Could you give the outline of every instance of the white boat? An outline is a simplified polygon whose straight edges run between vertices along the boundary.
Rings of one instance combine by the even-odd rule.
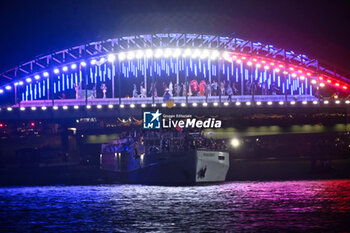
[[[206,139],[202,136],[178,133],[167,133],[162,134],[158,133],[150,133],[146,136],[135,139],[131,137],[111,141],[110,143],[102,145],[100,159],[100,167],[104,172],[109,180],[113,182],[130,183],[155,184],[182,184],[189,185],[193,184],[225,181],[229,166],[229,154],[212,140]]]

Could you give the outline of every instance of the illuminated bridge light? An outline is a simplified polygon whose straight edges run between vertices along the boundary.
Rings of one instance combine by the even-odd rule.
[[[197,103],[193,103],[192,105],[193,107],[197,107]]]
[[[267,103],[268,105],[272,105],[273,104],[272,101],[268,101]]]
[[[87,105],[86,108],[87,109],[91,109],[91,105]]]
[[[141,107],[144,108],[146,107],[146,104],[141,104]]]
[[[337,86],[341,85],[339,83],[335,83],[336,87]]]
[[[0,94],[3,94],[4,92],[4,90],[2,89],[0,89]]]
[[[167,58],[171,56],[172,54],[172,49],[168,48],[166,48],[164,52],[164,57]],[[198,50],[198,54],[199,56],[199,52]]]
[[[43,75],[44,77],[48,77],[49,75],[49,73],[48,72],[44,72]]]
[[[95,65],[97,61],[95,60],[97,59],[92,59],[90,62],[91,65]]]
[[[77,67],[77,65],[76,64],[72,64],[71,67],[71,69],[76,69]]]
[[[250,61],[248,61],[247,64],[248,66],[252,66],[252,62]]]
[[[213,106],[218,106],[218,104],[219,103],[215,102],[214,101]]]
[[[59,73],[59,69],[55,68],[54,71],[55,74],[58,74]]]
[[[311,80],[312,85],[313,84],[316,84],[317,82],[317,81],[313,79],[314,80]]]
[[[68,106],[63,106],[63,108],[62,106],[63,110],[67,110],[68,108]]]
[[[283,105],[285,103],[283,101],[279,101],[279,105]]]
[[[251,105],[251,102],[247,101],[249,102],[246,102],[246,105],[249,106]]]
[[[32,79],[30,78],[26,78],[26,82],[28,83],[32,82]]]
[[[256,65],[257,68],[260,68],[261,66],[260,62],[259,64],[258,62]]]
[[[328,83],[331,83],[331,80],[327,80]]]
[[[32,108],[31,106],[31,110],[34,111],[37,109],[34,105]]]
[[[309,72],[307,72],[307,76],[311,76],[311,73]]]
[[[12,107],[7,107],[7,111],[12,111],[13,110]]]
[[[216,50],[214,50],[212,51],[210,56],[211,60],[217,59],[219,56],[219,52]]]
[[[298,70],[298,71],[301,75],[302,71],[302,70]]]
[[[79,106],[77,105],[76,104],[73,108],[77,110],[78,108],[79,110]]]
[[[231,60],[230,55],[230,53],[226,51],[222,53],[224,54],[222,55],[225,60],[230,61]]]
[[[230,104],[228,102],[224,102],[224,106],[228,106]]]
[[[264,65],[264,69],[268,70],[270,67],[266,65],[265,67]]]
[[[256,105],[260,106],[262,104],[259,100],[257,103],[256,101]]]
[[[103,106],[99,104],[95,107],[97,107],[97,109],[101,109],[102,107]]]
[[[173,52],[172,57],[176,58],[180,56],[181,54],[181,49],[177,48],[175,48]]]
[[[103,57],[101,59],[100,57],[99,63],[102,64],[107,60]]]
[[[53,110],[58,110],[58,106],[53,106]]]
[[[201,104],[205,107],[207,107],[209,105],[206,103]]]
[[[305,80],[305,77],[304,76],[300,76],[300,80]]]
[[[281,69],[277,68],[276,67],[275,72],[279,73],[277,72],[280,72],[280,70]]]
[[[156,104],[153,104],[150,106],[155,107],[156,107]]]
[[[344,90],[348,89],[347,86],[343,86],[343,89],[346,89]]]
[[[163,49],[157,49],[155,53],[155,57],[158,58],[162,57],[163,55]]]
[[[164,103],[161,104],[162,107],[166,107],[166,104]]]
[[[242,63],[243,62],[239,59],[235,62],[238,64]]]
[[[40,77],[39,75],[35,75],[34,77],[37,81],[38,79],[39,81]]]
[[[79,64],[83,67],[86,67],[86,62],[82,61],[84,62],[82,62]]]
[[[187,105],[185,103],[181,103],[181,107],[185,107]]]
[[[21,87],[24,83],[23,81],[19,81],[18,83]]]
[[[317,101],[313,101],[313,104],[317,104],[319,102]]]
[[[335,102],[336,104],[340,104],[340,100],[336,100]]]
[[[281,64],[278,65],[280,66],[278,67],[283,68],[283,65]]]
[[[295,105],[297,103],[295,101],[291,101],[290,103],[291,105]]]
[[[237,105],[235,106],[240,106],[242,104],[239,102],[234,103]]]
[[[265,64],[267,62],[264,60],[262,60],[261,63]]]
[[[48,108],[46,106],[42,106],[41,108],[42,110],[46,110]]]
[[[202,59],[205,59],[209,57],[210,54],[208,50],[206,49],[204,49],[200,55],[201,60]]]
[[[135,57],[135,52],[133,51],[129,51],[127,54],[127,59],[130,60],[134,59]]]
[[[125,106],[126,105],[122,104],[121,103],[120,108],[124,108]]]
[[[189,57],[190,56],[192,52],[191,49],[187,48],[186,48],[183,53],[182,56],[185,57]]]
[[[346,104],[350,104],[350,100],[346,100],[345,102]]]
[[[305,105],[307,104],[307,101],[302,101],[302,104]]]
[[[330,101],[326,100],[322,102],[325,104],[328,104],[329,102]]]
[[[25,107],[20,107],[21,112],[22,111],[25,111]]]
[[[68,70],[68,67],[66,66],[65,65],[62,69],[64,72]]]
[[[324,87],[326,85],[323,83],[318,84],[321,86],[319,87]]]
[[[120,61],[121,61],[125,60],[126,56],[124,52],[120,52],[118,55],[119,62]]]
[[[4,88],[7,90],[11,90],[13,88],[9,85],[8,85]]]
[[[115,61],[115,55],[113,54],[109,54],[107,59],[109,63],[110,61],[111,63]]]
[[[292,76],[294,78],[298,75],[295,73],[293,73]]]
[[[114,106],[111,104],[109,104],[108,107],[110,109],[112,109]]]
[[[130,104],[131,109],[132,108],[135,108],[135,104]]]

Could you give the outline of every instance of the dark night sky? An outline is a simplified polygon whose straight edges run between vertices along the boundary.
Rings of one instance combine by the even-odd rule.
[[[240,38],[273,44],[277,47],[282,47],[314,57],[320,58],[345,69],[350,73],[350,45],[349,41],[350,31],[350,10],[345,1],[279,0],[205,1],[131,1],[78,0],[62,1],[42,0],[28,1],[10,0],[0,6],[0,28],[1,32],[0,55],[0,70],[3,71],[33,58],[38,55],[47,53],[53,50],[58,50],[91,41],[110,38],[117,35],[123,35],[153,32],[165,32],[180,31],[231,34],[235,33]]]

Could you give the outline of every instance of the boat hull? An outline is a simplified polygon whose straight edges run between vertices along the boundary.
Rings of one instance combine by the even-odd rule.
[[[133,164],[132,169],[112,169],[115,168],[120,168],[120,161],[118,158],[113,165],[103,166],[107,164],[101,164],[101,168],[109,181],[115,182],[126,183],[155,184],[161,184],[166,185],[171,184],[186,185],[190,185],[202,183],[221,182],[225,181],[226,176],[229,166],[229,157],[227,152],[200,150],[193,150],[195,151],[161,153],[139,157],[139,167],[135,167],[135,161],[131,162]]]

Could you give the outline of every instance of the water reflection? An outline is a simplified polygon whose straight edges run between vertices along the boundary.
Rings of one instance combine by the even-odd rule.
[[[266,230],[287,230],[290,226],[294,230],[348,230],[345,225],[350,217],[350,180],[330,180],[328,181],[295,181],[273,182],[235,182],[218,185],[189,187],[169,187],[130,185],[87,186],[14,187],[0,189],[0,214],[1,230],[14,231],[69,231],[73,229],[80,231],[119,231],[123,232],[138,231],[168,231],[185,232],[194,231],[241,230],[249,231]]]

